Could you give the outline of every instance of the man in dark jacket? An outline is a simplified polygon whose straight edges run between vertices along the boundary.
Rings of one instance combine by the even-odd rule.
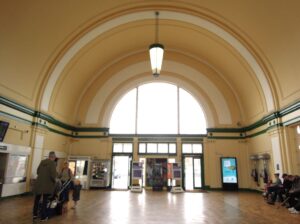
[[[35,183],[34,188],[35,197],[33,211],[33,219],[38,218],[38,208],[39,202],[42,196],[41,213],[41,221],[47,220],[48,218],[46,213],[47,201],[49,196],[54,192],[57,174],[55,160],[56,159],[55,152],[50,152],[49,154],[49,158],[42,160],[38,167],[37,172],[38,177]]]

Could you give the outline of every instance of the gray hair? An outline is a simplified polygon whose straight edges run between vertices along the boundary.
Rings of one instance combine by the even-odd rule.
[[[55,152],[54,151],[50,151],[52,152],[49,152],[49,158],[52,157],[52,158],[56,158]]]

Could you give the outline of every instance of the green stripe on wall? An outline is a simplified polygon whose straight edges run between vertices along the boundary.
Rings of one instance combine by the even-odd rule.
[[[33,123],[33,122],[28,120],[14,115],[1,111],[0,110],[0,115],[6,117],[10,119],[16,120],[26,124],[32,125]]]
[[[245,133],[267,124],[274,119],[283,117],[300,109],[300,101],[281,109],[282,110],[269,114],[258,121],[248,126],[241,128],[208,128],[207,131],[209,133],[240,133],[240,136],[228,136],[198,135],[109,135],[115,137],[137,137],[141,139],[148,140],[152,140],[156,138],[161,139],[161,138],[168,139],[174,141],[178,137],[189,140],[188,138],[200,138],[208,137],[208,139],[240,139],[251,138],[265,133],[272,128],[280,126],[284,126],[292,124],[300,121],[300,117],[293,118],[283,123],[277,124],[269,127],[265,129],[252,134],[246,136]],[[74,134],[67,134],[39,123],[37,124],[17,116],[3,112],[0,113],[3,115],[32,125],[36,125],[47,129],[52,132],[66,136],[77,138],[104,138],[108,136],[96,135],[82,136],[78,135],[78,132],[103,132],[108,133],[110,128],[104,127],[76,127],[62,122],[56,119],[49,115],[39,112],[1,96],[0,97],[0,103],[6,106],[36,118],[45,120],[50,123],[64,129],[68,131],[74,132]]]
[[[45,120],[50,123],[64,129],[75,132],[108,132],[110,128],[102,127],[77,127],[66,124],[46,114],[36,111],[33,110],[27,107],[12,101],[3,97],[0,97],[0,104],[2,104],[11,108],[32,116],[39,119],[39,118]],[[10,115],[19,119],[23,119],[12,115]]]

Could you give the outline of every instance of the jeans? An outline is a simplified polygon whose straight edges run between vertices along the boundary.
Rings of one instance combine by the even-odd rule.
[[[48,199],[50,195],[51,194],[39,194],[35,195],[33,211],[33,216],[38,216],[39,203],[41,198],[42,198],[42,201],[40,211],[40,217],[41,219],[45,219],[47,216],[47,205]]]

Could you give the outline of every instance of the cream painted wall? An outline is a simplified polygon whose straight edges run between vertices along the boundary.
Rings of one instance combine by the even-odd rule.
[[[300,173],[300,134],[297,133],[297,126],[295,125],[296,126],[292,125],[294,126],[286,127],[286,132],[285,132],[287,140],[287,146],[286,144],[287,153],[288,159],[287,157],[288,164],[288,168],[287,172],[291,174],[295,174],[299,175]]]
[[[204,169],[205,175],[205,185],[209,185],[212,188],[221,188],[221,174],[220,161],[220,157],[237,157],[238,177],[239,188],[249,188],[250,184],[250,172],[248,159],[249,157],[248,149],[248,145],[246,141],[242,140],[207,140],[204,144],[204,159],[205,171]]]
[[[171,5],[163,1],[138,1],[125,0],[121,3],[108,0],[99,5],[99,1],[93,1],[89,4],[74,2],[71,9],[68,2],[60,2],[59,10],[54,2],[12,2],[4,3],[0,9],[1,28],[4,34],[0,36],[0,94],[34,110],[39,109],[41,95],[49,75],[59,59],[63,57],[72,44],[86,33],[104,22],[103,18],[108,20],[129,12],[149,9],[149,5],[167,9],[198,14],[210,21],[214,21],[244,44],[262,67],[272,86],[273,97],[278,104],[277,110],[300,99],[299,75],[300,29],[294,24],[299,24],[299,1],[293,1],[283,7],[279,1],[268,0],[264,1],[256,0],[243,1],[235,0],[233,5],[217,0],[206,1],[180,0]],[[265,115],[261,89],[257,80],[252,80],[253,76],[247,63],[228,44],[224,44],[221,39],[212,36],[202,30],[198,30],[197,38],[203,40],[208,38],[207,42],[201,42],[194,46],[196,36],[183,31],[180,39],[164,34],[165,41],[170,43],[174,54],[194,54],[195,59],[205,58],[204,63],[209,63],[216,72],[207,74],[225,97],[231,110],[233,126],[242,119],[246,124],[255,122]],[[115,42],[110,38],[97,48],[97,54],[90,50],[91,44],[81,51],[68,66],[62,68],[63,72],[70,75],[62,78],[56,87],[57,92],[53,96],[53,104],[49,114],[72,125],[77,125],[74,112],[78,110],[78,117],[82,118],[94,94],[112,74],[116,74],[121,68],[145,59],[138,56],[133,59],[126,53],[136,54],[142,49],[146,52],[142,45],[149,41],[141,38],[138,49],[134,40],[125,46],[118,36],[114,36]],[[251,163],[249,156],[253,154],[269,153],[271,157],[268,167],[272,176],[274,172],[274,162],[282,159],[283,172],[299,173],[297,156],[300,152],[295,149],[298,139],[295,135],[295,131],[291,126],[272,143],[271,136],[267,133],[250,138],[246,141],[236,140],[208,140],[204,141],[205,184],[217,188],[221,187],[219,157],[224,156],[234,156],[238,158],[239,176],[239,185],[243,188],[257,188],[250,177]],[[34,147],[37,132],[44,137],[43,144],[38,146],[39,150],[54,150],[72,155],[93,156],[103,159],[111,159],[112,142],[111,138],[103,139],[74,139],[54,133],[42,128],[38,130],[22,120],[0,116],[1,120],[10,121],[10,127],[5,138],[5,143]],[[99,64],[99,55],[103,56],[102,47],[108,48],[117,42],[125,51],[119,52],[120,48],[115,48],[115,53],[111,52],[111,58],[102,58],[103,64]],[[134,37],[134,30],[139,31],[137,25],[149,25],[149,22],[145,24],[133,24],[130,30],[122,27],[118,30],[110,30],[111,34],[123,33],[127,37]],[[118,61],[118,69],[114,66],[103,72],[108,61],[119,59],[128,56],[128,64]],[[85,96],[90,96],[80,104],[80,97],[84,97],[83,88],[90,88],[93,81],[99,82],[95,89],[91,89],[92,93],[87,92]],[[287,162],[277,154],[276,161],[272,150],[287,150]],[[18,112],[5,109],[0,105],[1,110],[14,116],[23,118],[32,122],[27,116],[21,117]],[[198,62],[190,63],[185,59],[186,63],[200,71]],[[182,61],[183,56],[175,58],[168,54],[173,61]],[[240,75],[249,71],[247,79],[241,79]],[[165,21],[165,27],[170,30],[171,23]],[[184,45],[185,37],[189,37],[190,42]],[[269,4],[273,5],[271,10],[265,11]],[[288,119],[297,118],[296,112]],[[259,161],[259,172],[264,167]],[[174,29],[172,34],[178,34],[179,30]],[[41,156],[43,152],[37,151],[37,157]],[[63,99],[66,90],[70,94]],[[97,79],[92,77],[96,77],[102,72],[102,76]],[[208,42],[214,43],[209,49]],[[221,84],[223,79],[229,83]],[[175,49],[180,43],[182,48]],[[213,112],[212,103],[208,103]],[[182,28],[183,24],[175,23]],[[76,81],[72,82],[75,73]],[[194,81],[193,76],[189,82]],[[229,55],[232,60],[228,61]],[[210,77],[213,75],[221,77]]]
[[[204,163],[205,185],[214,188],[221,188],[220,157],[232,156],[237,158],[238,165],[239,185],[240,188],[262,189],[265,186],[261,177],[259,186],[252,180],[251,171],[254,165],[250,159],[250,155],[268,153],[272,157],[268,162],[269,177],[273,178],[274,171],[276,160],[274,156],[274,151],[280,149],[280,154],[286,149],[288,155],[287,162],[280,157],[283,167],[287,167],[281,171],[297,175],[298,164],[300,160],[297,159],[297,154],[299,157],[299,151],[295,150],[299,140],[295,130],[295,126],[281,128],[286,131],[271,129],[271,131],[245,140],[225,139],[204,139]],[[96,157],[100,159],[112,159],[112,138],[101,138],[97,139],[83,138],[70,139],[69,137],[54,133],[42,128],[34,129],[34,133],[43,138],[43,141],[33,142],[32,145],[33,151],[31,155],[29,170],[30,175],[34,176],[34,172],[41,158],[43,152],[53,150],[59,153],[65,153],[66,155],[87,156]],[[4,141],[11,144],[16,144],[30,145],[29,136],[21,140],[18,132],[9,132]],[[280,143],[275,146],[271,140],[275,133],[280,133],[287,139],[285,147]],[[177,142],[177,156],[173,157],[176,161],[181,162],[181,141],[178,137]],[[30,128],[21,122],[4,117],[3,119],[9,120],[13,126],[25,128]],[[134,138],[134,160],[138,160],[140,157],[137,153],[138,146],[137,143],[137,138]],[[263,171],[263,161],[259,160],[257,166],[259,174]],[[158,157],[156,156],[145,156],[148,157]]]
[[[44,149],[56,151],[60,151],[64,152],[68,154],[68,151],[70,142],[70,138],[62,135],[51,132],[47,132],[45,135],[44,145]]]
[[[11,119],[6,117],[0,116],[0,120],[6,121],[9,122],[9,128],[7,131],[5,138],[5,143],[19,145],[26,146],[30,146],[31,136],[32,132],[32,128],[30,124],[25,123]]]
[[[249,156],[247,162],[249,163],[250,169],[250,173],[254,166],[254,162],[250,160],[250,155],[258,155],[268,153],[271,157],[271,158],[267,163],[267,169],[269,172],[269,177],[273,178],[274,168],[273,163],[273,159],[272,146],[271,141],[267,133],[261,135],[259,135],[253,138],[249,139]],[[263,189],[264,187],[263,178],[259,177],[259,182],[259,186],[258,187],[252,179],[251,181],[251,187],[255,189]],[[256,166],[258,173],[259,176],[260,176],[263,172],[264,166],[264,164],[262,160],[258,160]],[[250,174],[251,173],[247,174],[250,175]]]
[[[70,146],[70,151],[69,155],[80,156],[92,156],[96,157],[100,159],[107,159],[111,160],[112,156],[112,141],[109,137],[104,139],[77,139],[72,142]]]

